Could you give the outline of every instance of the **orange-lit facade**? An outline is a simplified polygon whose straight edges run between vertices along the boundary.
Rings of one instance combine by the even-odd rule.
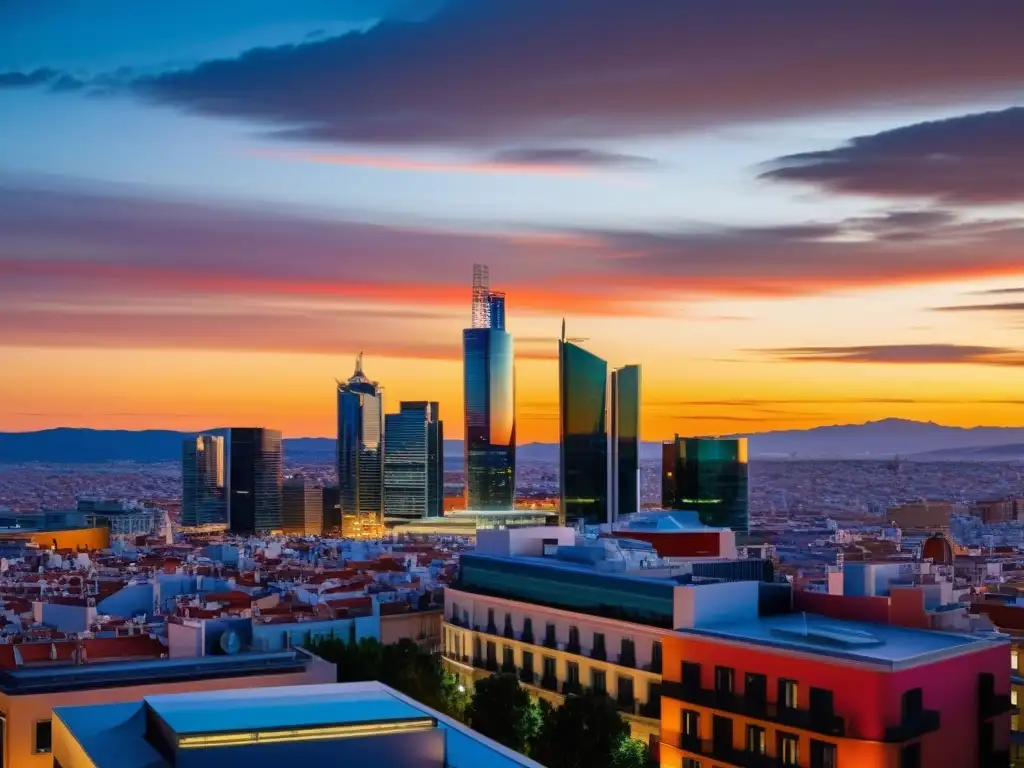
[[[990,768],[1009,765],[1010,727],[1010,678],[1007,660],[1009,645],[1002,642],[907,666],[855,661],[827,651],[813,652],[693,636],[684,631],[665,641],[662,698],[661,767],[666,768],[723,768],[727,766],[823,768],[914,768],[937,766]]]

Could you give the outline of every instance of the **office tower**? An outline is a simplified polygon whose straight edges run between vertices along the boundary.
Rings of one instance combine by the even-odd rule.
[[[610,411],[610,513],[613,521],[640,509],[640,468],[639,459],[640,451],[641,369],[640,365],[630,365],[611,371]]]
[[[464,395],[466,506],[472,510],[512,510],[515,493],[515,386],[513,337],[504,329],[505,307],[503,294],[490,293],[488,285],[488,268],[483,265],[474,265],[472,327],[463,331],[464,361]]]
[[[579,522],[590,525],[608,523],[608,466],[606,414],[607,386],[607,362],[565,337],[565,323],[563,319],[559,351],[560,495],[560,517],[563,524],[574,525]]]
[[[231,428],[228,440],[228,517],[229,529],[232,533],[245,534],[280,529],[282,520],[282,439],[279,431],[262,428]]]
[[[335,532],[340,532],[342,520],[340,504],[340,488],[336,485],[331,486],[325,486],[322,490],[322,530],[324,534]]]
[[[416,401],[400,403],[400,412],[385,416],[384,496],[386,517],[414,518],[439,517],[443,514],[443,426],[439,419],[439,407],[437,402]]]
[[[313,485],[308,478],[300,475],[286,479],[282,491],[282,529],[285,534],[308,535],[320,535],[323,527],[323,495],[321,489]]]
[[[716,527],[727,527],[735,531],[748,531],[748,489],[747,438],[680,438],[677,434],[674,440],[663,443],[662,482],[662,503],[665,508],[695,510],[705,525]]]
[[[383,531],[383,470],[384,424],[383,390],[377,382],[370,381],[363,372],[361,352],[357,357],[354,375],[346,382],[337,384],[337,465],[343,535],[354,538],[380,536]]]
[[[186,526],[226,523],[227,501],[225,497],[225,466],[224,437],[212,435],[200,435],[183,441],[182,460],[182,471],[183,489],[181,515],[181,525]]]

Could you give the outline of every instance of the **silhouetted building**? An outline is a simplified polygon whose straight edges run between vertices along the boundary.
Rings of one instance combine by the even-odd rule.
[[[590,525],[608,523],[608,442],[606,421],[607,379],[607,362],[567,339],[563,320],[559,351],[560,498],[560,517],[564,524],[573,525],[580,521]]]
[[[337,441],[337,464],[343,534],[354,537],[378,535],[382,530],[384,509],[383,486],[384,415],[383,391],[379,384],[368,379],[362,370],[362,352],[357,359],[354,375],[346,382],[338,384],[337,397],[338,434]]]
[[[464,396],[466,504],[470,510],[508,510],[513,507],[515,492],[515,386],[513,337],[504,330],[504,300],[498,301],[499,294],[491,294],[486,283],[488,270],[481,265],[475,265],[474,273],[473,327],[463,331],[464,365]],[[499,321],[500,327],[492,324]]]
[[[285,534],[306,535],[318,535],[322,532],[323,518],[323,495],[321,489],[313,485],[309,479],[303,476],[296,476],[286,480],[283,485],[282,494],[282,529]]]
[[[725,527],[742,532],[748,530],[748,483],[747,438],[681,438],[677,435],[674,440],[663,443],[662,482],[662,503],[665,508],[693,510],[697,512],[703,524],[714,527]]]
[[[228,518],[229,528],[232,533],[243,534],[280,529],[282,521],[282,444],[280,431],[262,428],[231,428],[228,440]]]
[[[323,533],[340,532],[342,522],[340,500],[340,488],[336,485],[332,486],[325,486],[322,490],[322,527]]]
[[[640,365],[630,365],[612,371],[610,394],[610,513],[613,521],[624,515],[636,512],[640,509],[640,424],[642,380]]]
[[[225,495],[225,460],[224,437],[214,435],[199,435],[183,440],[182,463],[183,492],[180,523],[185,526],[227,523],[227,501]]]
[[[386,517],[412,518],[439,517],[443,516],[443,426],[439,418],[439,406],[437,402],[415,401],[400,403],[400,413],[385,415],[385,421],[384,498]]]

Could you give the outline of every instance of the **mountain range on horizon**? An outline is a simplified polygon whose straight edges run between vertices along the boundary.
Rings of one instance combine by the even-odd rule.
[[[749,437],[751,458],[785,458],[884,459],[898,455],[919,460],[1012,460],[1024,458],[1024,428],[983,426],[968,428],[894,418],[863,423],[730,435],[728,437]],[[49,463],[92,463],[118,461],[171,462],[180,460],[182,440],[197,433],[166,430],[135,431],[61,427],[33,432],[0,433],[0,463],[40,462]],[[329,460],[334,454],[335,441],[331,438],[301,437],[284,439],[285,457],[306,461]],[[517,454],[522,460],[558,461],[558,444],[534,442],[518,445]],[[462,440],[445,440],[445,452],[450,466],[461,464]],[[661,442],[643,442],[640,458],[651,460],[660,458]]]

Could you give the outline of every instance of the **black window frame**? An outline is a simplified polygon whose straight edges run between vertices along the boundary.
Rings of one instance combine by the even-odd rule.
[[[52,726],[52,719],[37,720],[34,725],[33,736],[33,754],[52,754],[53,739]],[[41,744],[44,745],[41,749]]]

